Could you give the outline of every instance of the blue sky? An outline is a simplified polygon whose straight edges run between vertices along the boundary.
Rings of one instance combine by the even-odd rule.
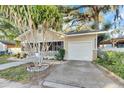
[[[113,21],[115,13],[109,12],[111,13],[107,13],[105,16],[104,14],[105,22],[107,22],[113,23]],[[120,14],[122,18],[122,20],[120,20],[120,25],[117,26],[120,28],[124,26],[124,8],[121,8],[120,10]]]
[[[114,23],[113,22],[115,13],[113,12],[109,12],[106,14],[104,14],[104,22]],[[124,27],[124,8],[120,8],[120,15],[122,16],[123,20],[120,20],[120,25],[118,25],[118,28]],[[79,9],[80,12],[83,12],[87,10],[80,8],[82,9]],[[75,5],[75,7],[76,7],[76,6]]]

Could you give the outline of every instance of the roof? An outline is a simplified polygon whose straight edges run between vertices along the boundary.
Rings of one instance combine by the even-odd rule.
[[[12,41],[0,40],[1,43],[8,45],[14,45],[17,44],[13,41]]]
[[[21,37],[27,34],[30,34],[32,32],[30,31],[25,31],[27,32],[23,33],[14,39],[15,40],[20,40]],[[50,30],[51,32],[62,35],[66,35],[63,33],[58,31]]]
[[[78,32],[74,31],[69,32],[65,33],[67,36],[75,36],[82,35],[95,34],[106,33],[110,31],[99,31],[87,30],[82,30]]]
[[[87,30],[83,30],[76,32],[78,31],[74,31],[66,32],[66,33],[52,30],[50,31],[53,32],[57,34],[60,34],[64,36],[73,36],[86,35],[94,34],[107,33],[109,31],[97,31]],[[20,35],[16,38],[16,40],[20,40],[18,39],[26,34],[30,33],[32,31],[28,31]]]
[[[93,31],[87,30],[83,30],[81,31],[77,31],[79,32],[73,31],[68,32],[64,33],[67,35],[78,34],[90,33],[93,32],[99,32],[97,31]]]
[[[124,38],[110,38],[112,39],[105,40],[100,43],[102,44],[112,44],[112,42],[124,43]]]

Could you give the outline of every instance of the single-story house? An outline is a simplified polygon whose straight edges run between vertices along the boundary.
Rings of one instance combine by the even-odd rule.
[[[60,32],[52,31],[48,31],[46,35],[47,35],[47,41],[48,43],[52,43],[50,47],[49,48],[49,52],[53,51],[57,51],[58,47],[64,48],[65,50],[65,58],[63,59],[68,60],[77,60],[92,61],[96,59],[97,55],[97,35],[100,34],[108,32],[109,31],[92,31],[87,30],[78,32],[73,31],[64,33]],[[27,42],[29,42],[33,44],[34,38],[33,40],[32,35],[31,31],[28,31],[24,33],[17,37],[16,40],[20,40],[22,44],[23,48],[24,51],[28,51],[29,50],[29,46]],[[37,33],[39,34],[33,35],[33,37],[34,37],[36,41],[41,43],[41,47],[42,46],[43,38],[43,34],[41,30],[40,32]]]
[[[17,53],[21,52],[21,50],[20,46],[16,46],[16,43],[12,41],[2,40],[0,40],[0,52],[4,54],[5,53],[17,54]]]

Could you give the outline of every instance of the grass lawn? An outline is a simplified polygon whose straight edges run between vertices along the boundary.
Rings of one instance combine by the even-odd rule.
[[[4,58],[0,58],[0,64],[8,63],[9,61],[8,60]]]
[[[23,83],[25,82],[25,83],[29,81],[29,77],[30,78],[32,73],[31,73],[26,70],[26,66],[28,65],[22,65],[20,66],[11,68],[1,71],[0,72],[0,78],[4,78],[10,80],[19,81]]]
[[[2,64],[7,63],[12,61],[6,60],[10,57],[13,57],[10,55],[0,55],[0,64]]]
[[[27,64],[16,67],[9,68],[5,70],[1,71],[0,72],[0,78],[4,78],[10,80],[17,81],[23,83],[27,83],[32,82],[30,83],[35,83],[39,82],[39,78],[41,82],[41,79],[44,79],[48,74],[49,76],[49,74],[52,70],[53,72],[54,66],[50,66],[47,70],[39,72],[28,72],[26,69],[26,67],[30,64],[32,63],[29,63]]]

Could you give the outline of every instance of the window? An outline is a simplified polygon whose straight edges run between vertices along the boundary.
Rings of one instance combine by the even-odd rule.
[[[49,45],[49,51],[56,51],[60,48],[63,48],[63,41],[58,41],[60,42],[49,42],[50,47]]]
[[[63,41],[59,41],[55,42],[47,42],[47,44],[49,47],[48,51],[57,51],[59,49],[64,47],[64,45]],[[40,46],[40,52],[42,49],[43,43],[41,41]],[[30,44],[33,49],[33,43],[30,43]],[[37,45],[36,43],[35,46]],[[28,46],[28,45],[27,44],[27,46]]]

